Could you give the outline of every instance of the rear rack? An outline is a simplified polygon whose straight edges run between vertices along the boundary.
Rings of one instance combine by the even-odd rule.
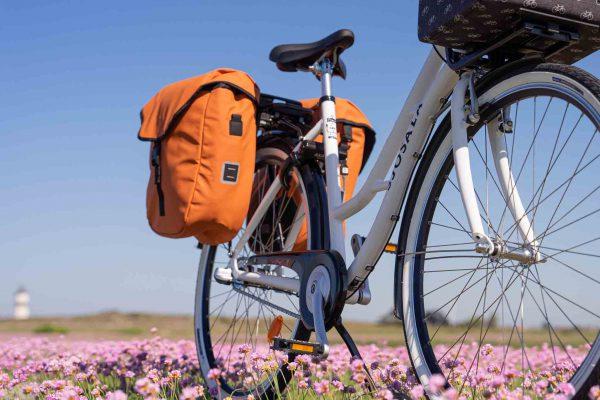
[[[261,93],[259,104],[259,118],[260,128],[266,131],[280,131],[293,132],[299,137],[312,126],[312,110],[303,107],[299,101],[273,95]]]

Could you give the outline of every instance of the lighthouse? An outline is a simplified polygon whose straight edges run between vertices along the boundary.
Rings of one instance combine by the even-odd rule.
[[[20,287],[14,294],[14,320],[24,320],[29,319],[30,315],[30,311],[29,307],[30,297],[24,287]]]

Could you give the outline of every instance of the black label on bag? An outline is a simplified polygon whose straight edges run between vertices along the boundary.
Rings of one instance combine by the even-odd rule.
[[[239,164],[237,163],[233,163],[227,162],[223,164],[222,182],[225,183],[229,184],[233,184],[237,183],[239,171]]]
[[[232,114],[230,121],[229,126],[230,135],[238,136],[242,136],[243,132],[243,125],[241,115],[236,114]]]

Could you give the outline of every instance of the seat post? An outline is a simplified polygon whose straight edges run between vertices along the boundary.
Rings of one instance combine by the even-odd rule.
[[[317,72],[320,77],[321,81],[321,93],[322,97],[321,101],[323,101],[323,97],[332,97],[331,81],[333,70],[333,64],[328,58],[324,58],[318,65]]]
[[[331,81],[334,69],[334,64],[329,58],[324,58],[314,65],[313,71],[317,77],[320,77],[321,83],[321,95],[320,102],[321,114],[323,122],[323,138],[325,154],[325,167],[327,187],[331,249],[338,251],[345,261],[346,256],[345,251],[345,242],[343,232],[343,225],[341,221],[333,217],[333,212],[342,204],[342,194],[340,184],[340,175],[338,145],[338,139],[335,104],[335,99],[332,94]]]

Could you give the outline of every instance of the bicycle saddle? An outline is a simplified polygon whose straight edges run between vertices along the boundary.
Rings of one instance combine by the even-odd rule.
[[[301,44],[285,44],[274,47],[270,52],[269,59],[277,64],[278,69],[288,72],[302,71],[306,70],[318,60],[324,56],[331,58],[335,62],[334,75],[341,76],[344,80],[346,76],[346,69],[344,64],[338,56],[346,49],[352,46],[354,42],[354,36],[353,32],[347,29],[341,29],[326,37],[316,42]]]

